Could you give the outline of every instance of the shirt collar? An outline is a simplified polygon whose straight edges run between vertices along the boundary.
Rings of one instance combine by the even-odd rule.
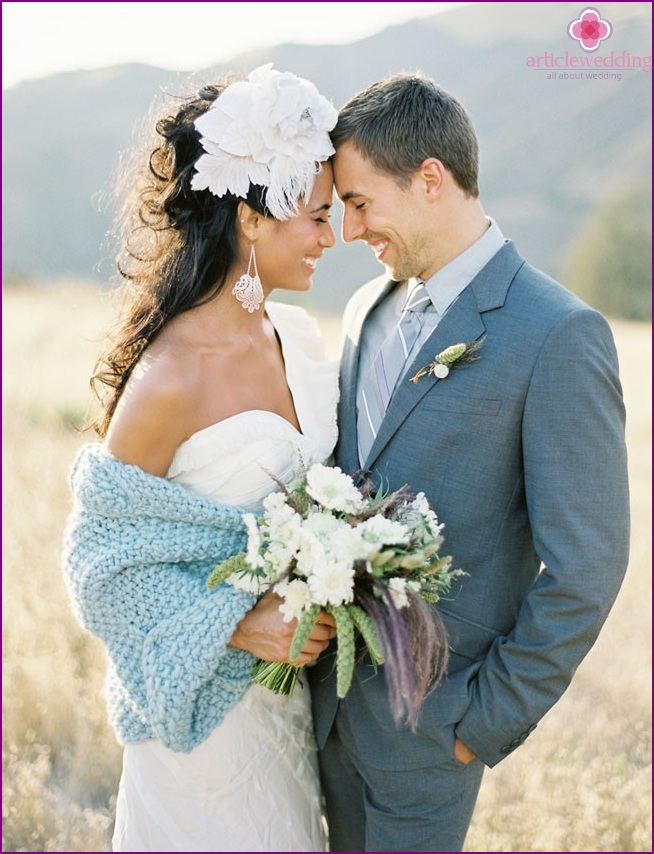
[[[438,271],[431,278],[424,283],[438,315],[442,317],[448,309],[465,288],[502,247],[506,241],[499,227],[495,221],[488,217],[489,226],[481,237],[467,249]]]

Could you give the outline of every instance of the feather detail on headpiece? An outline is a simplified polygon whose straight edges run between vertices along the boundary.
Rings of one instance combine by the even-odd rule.
[[[252,183],[266,188],[266,204],[272,216],[279,220],[286,220],[296,214],[298,202],[308,200],[322,162],[335,153],[328,134],[337,122],[337,111],[318,91],[312,83],[293,74],[276,71],[269,64],[253,70],[246,81],[233,83],[194,124],[201,136],[201,143],[205,152],[197,160],[191,186],[195,190],[207,189],[219,198],[228,193],[245,199]]]

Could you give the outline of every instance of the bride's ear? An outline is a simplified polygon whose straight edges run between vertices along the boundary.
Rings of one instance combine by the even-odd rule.
[[[237,209],[237,230],[250,242],[254,242],[259,236],[266,220],[264,216],[252,208],[245,202],[240,202]]]

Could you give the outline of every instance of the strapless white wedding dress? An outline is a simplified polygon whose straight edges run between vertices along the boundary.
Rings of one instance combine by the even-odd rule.
[[[172,752],[157,740],[125,746],[123,768],[117,804],[113,851],[210,851],[215,852],[326,851],[308,682],[304,678],[289,699],[252,684],[208,739],[188,754]],[[300,308],[274,303],[265,307],[281,342],[287,377],[302,432],[274,413],[256,410],[242,413],[197,432],[178,448],[167,476],[215,502],[238,505],[258,512],[265,497],[277,488],[270,474],[288,483],[301,467],[328,459],[336,442],[337,364],[326,361],[316,323]]]

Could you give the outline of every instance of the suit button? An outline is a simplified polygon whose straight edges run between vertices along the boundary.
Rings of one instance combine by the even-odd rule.
[[[536,724],[532,724],[530,727],[519,736],[520,741],[521,745],[536,728]]]
[[[518,736],[517,736],[508,743],[500,748],[500,753],[507,755],[524,743],[527,738],[536,728],[536,724],[532,724],[529,728]]]

